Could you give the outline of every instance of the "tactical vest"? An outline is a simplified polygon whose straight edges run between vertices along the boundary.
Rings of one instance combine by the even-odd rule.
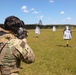
[[[18,52],[19,54],[18,50],[17,52],[13,46],[13,43],[10,42],[14,41],[11,39],[13,39],[13,36],[11,34],[7,34],[3,31],[0,29],[1,30],[0,33],[1,31],[0,38],[0,71],[2,74],[0,75],[6,74],[4,75],[8,75],[12,72],[18,71],[16,68],[20,66],[20,60],[15,58],[18,58],[15,56]],[[13,53],[14,53],[15,50],[15,55]],[[11,69],[15,68],[14,69],[14,70]],[[11,46],[11,47],[10,48],[10,46]],[[16,70],[15,71],[15,69],[16,69]],[[11,40],[12,40],[12,41],[11,41]]]
[[[21,67],[20,66],[20,59],[17,59],[17,55],[19,55],[19,53],[13,46],[13,42],[12,44],[11,40],[7,42],[6,41],[4,48],[2,50],[6,51],[3,53],[3,59],[1,61],[1,68],[2,74],[10,74],[12,71],[14,72],[18,71],[14,69]],[[12,41],[13,41],[13,40],[12,39]],[[2,52],[2,51],[1,50],[1,52]],[[13,71],[13,70],[14,70],[15,71]]]
[[[20,66],[21,60],[26,63],[31,63],[35,61],[35,56],[32,50],[28,44],[27,45],[26,39],[21,40],[17,38],[13,38],[9,40],[1,36],[0,40],[2,37],[3,41],[1,40],[0,42],[5,44],[6,42],[6,44],[3,49],[7,50],[5,51],[6,52],[2,54],[5,54],[2,56],[4,56],[2,60],[1,61],[2,64],[1,69],[0,71],[5,75],[10,75],[10,73],[17,72],[18,73]],[[3,45],[2,47],[2,44],[0,48],[2,49]]]

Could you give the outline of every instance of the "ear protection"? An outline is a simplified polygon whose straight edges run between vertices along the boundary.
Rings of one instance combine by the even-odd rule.
[[[20,36],[23,32],[24,31],[22,27],[20,27],[17,32],[18,32],[18,33]]]
[[[27,37],[27,32],[24,28],[20,27],[17,31],[17,38],[22,39]]]

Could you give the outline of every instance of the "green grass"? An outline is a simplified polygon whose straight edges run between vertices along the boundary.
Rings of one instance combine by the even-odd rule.
[[[76,75],[76,31],[74,30],[76,30],[74,27],[72,30],[72,40],[69,41],[69,43],[71,47],[63,47],[66,45],[66,41],[64,40],[63,39],[63,28],[59,29],[59,27],[56,32],[52,32],[52,29],[43,29],[39,30],[41,31],[41,35],[40,33],[39,38],[36,38],[36,36],[34,32],[34,30],[27,30],[29,31],[29,35],[27,39],[27,41],[30,46],[33,50],[36,56],[36,59],[34,63],[30,64],[26,64],[22,62],[22,67],[24,68],[20,71],[20,75]]]

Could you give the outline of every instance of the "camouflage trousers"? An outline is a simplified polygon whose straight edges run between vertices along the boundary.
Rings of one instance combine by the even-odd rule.
[[[6,68],[0,67],[0,75],[19,75],[19,72],[10,72],[12,71],[8,68]]]
[[[9,75],[20,75],[17,73],[12,73]],[[0,75],[8,75],[6,74],[1,74],[1,73],[0,71]]]

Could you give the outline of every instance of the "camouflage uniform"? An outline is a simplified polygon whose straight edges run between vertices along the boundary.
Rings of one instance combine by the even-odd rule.
[[[5,34],[1,36],[0,37],[0,44],[1,42],[5,43],[6,40],[7,42],[8,48],[4,48],[6,49],[6,51],[2,60],[1,61],[2,64],[0,65],[2,65],[0,69],[1,73],[0,71],[0,75],[19,75],[20,64],[22,60],[24,63],[31,63],[35,61],[35,56],[32,50],[27,43],[26,39],[19,39],[15,37],[11,34]],[[9,36],[9,40],[8,42],[8,38]]]

